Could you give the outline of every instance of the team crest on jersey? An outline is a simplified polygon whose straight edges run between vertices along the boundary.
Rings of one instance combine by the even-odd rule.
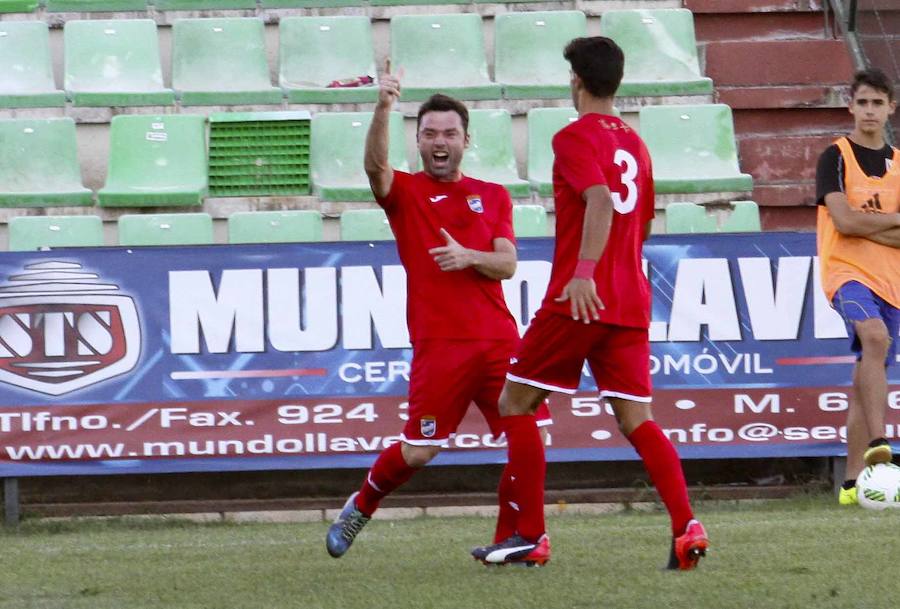
[[[484,212],[484,210],[481,197],[477,195],[467,196],[467,202],[470,209],[472,211],[480,214]]]
[[[437,425],[435,417],[431,416],[425,416],[420,419],[420,432],[423,437],[429,438],[434,437],[437,431]]]
[[[118,286],[100,282],[96,274],[82,271],[79,263],[48,261],[26,265],[23,273],[10,276],[8,285],[0,286],[0,382],[43,394],[56,396],[80,389],[128,372],[136,366],[141,348],[141,334],[136,305],[130,296],[118,293]]]

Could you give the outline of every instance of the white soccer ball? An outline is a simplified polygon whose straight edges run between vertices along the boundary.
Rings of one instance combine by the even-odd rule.
[[[867,509],[882,510],[888,508],[900,508],[900,467],[890,463],[886,464],[878,464],[866,467],[857,479],[857,491],[859,504]]]

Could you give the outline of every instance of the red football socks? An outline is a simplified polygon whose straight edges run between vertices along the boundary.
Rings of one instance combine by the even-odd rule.
[[[509,470],[509,465],[507,465],[502,472],[498,488],[498,494],[499,510],[493,542],[497,543],[506,539],[515,534],[517,525],[518,511],[515,503],[513,483]]]
[[[501,424],[506,434],[508,445],[508,464],[504,473],[508,473],[511,482],[513,499],[518,507],[517,530],[519,535],[531,542],[536,542],[545,531],[544,510],[544,486],[546,471],[546,464],[544,450],[535,417],[529,414],[505,417],[501,417]]]
[[[650,477],[670,515],[673,535],[677,537],[683,534],[688,523],[693,517],[681,463],[677,452],[672,444],[655,421],[649,420],[637,427],[627,438],[639,454]]]
[[[382,499],[409,480],[419,469],[408,466],[402,454],[401,442],[396,442],[381,453],[369,471],[355,502],[358,509],[367,516],[371,516],[377,509]]]

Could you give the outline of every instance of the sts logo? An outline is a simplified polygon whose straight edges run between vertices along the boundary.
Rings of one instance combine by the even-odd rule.
[[[0,382],[41,393],[55,396],[64,394],[128,372],[134,368],[139,358],[141,335],[136,306],[131,297],[117,293],[118,286],[100,282],[97,274],[82,271],[79,263],[50,261],[27,265],[23,273],[9,277],[8,285],[0,286]]]

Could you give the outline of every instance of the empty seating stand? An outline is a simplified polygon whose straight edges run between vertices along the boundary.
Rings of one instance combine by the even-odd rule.
[[[322,240],[323,226],[321,214],[313,210],[293,210],[291,211],[272,211],[238,212],[231,214],[228,219],[228,239],[231,244],[260,243],[317,242]]]
[[[189,115],[148,116],[144,115],[118,115],[111,120],[109,172],[105,187],[97,193],[100,206],[170,206],[199,205],[207,187],[205,120],[203,116]]]
[[[365,241],[394,240],[394,236],[385,213],[382,209],[368,209],[366,210],[345,210],[340,217],[340,231],[341,239],[345,241]]]
[[[264,22],[255,18],[209,18],[205,19],[180,19],[173,22],[172,85],[184,105],[234,105],[281,104],[282,90],[271,85],[264,41]]]
[[[48,27],[45,23],[36,21],[9,22],[4,20],[0,25],[0,107],[9,108],[34,107],[62,107],[65,103],[65,94],[56,88],[53,76],[49,43]]]
[[[75,106],[124,106],[169,105],[174,103],[174,93],[163,86],[156,23],[151,20],[93,20],[89,21],[68,21],[65,26],[65,90]]]
[[[14,119],[0,120],[0,205],[8,207],[30,206],[91,205],[93,193],[82,185],[80,169],[77,158],[75,124],[71,118],[49,119]]]
[[[731,203],[731,212],[726,218],[721,227],[721,232],[759,232],[762,230],[759,210],[757,203],[753,201],[737,201]]]
[[[666,232],[670,234],[701,233],[706,234],[717,232],[716,218],[708,213],[705,207],[689,202],[674,202],[668,204],[665,209],[665,218]]]
[[[71,12],[75,13],[90,12],[113,12],[117,13],[133,11],[136,12],[142,12],[147,10],[147,0],[46,0],[46,7],[48,12]]]
[[[45,247],[100,246],[104,244],[102,220],[96,216],[19,216],[11,218],[9,222],[9,249],[13,251],[35,250]]]
[[[204,213],[175,213],[171,214],[152,214],[144,215],[130,214],[121,216],[118,221],[119,244],[126,246],[181,245],[201,245],[213,243],[213,227],[211,215]]]
[[[699,65],[692,12],[686,9],[660,9],[656,10],[611,10],[603,13],[600,24],[601,34],[611,38],[623,49],[626,59],[623,80],[617,92],[618,96],[648,96],[713,94],[712,80],[701,75]]]
[[[484,48],[481,17],[476,14],[459,14],[455,15],[432,15],[396,16],[391,21],[391,50],[392,68],[395,72],[402,67],[405,71],[401,101],[422,101],[435,92],[443,92],[465,100],[499,99],[501,95],[501,86],[490,81]]]
[[[469,146],[465,151],[460,169],[467,175],[482,180],[499,183],[506,187],[512,197],[519,198],[531,196],[528,182],[519,178],[513,147],[511,115],[505,110],[476,109],[469,112]]]
[[[243,9],[247,10],[256,8],[256,0],[153,0],[153,3],[157,10],[164,11],[186,11],[209,10],[228,10]]]
[[[311,161],[314,192],[322,199],[328,201],[370,201],[374,200],[363,165],[365,139],[372,117],[372,112],[353,113],[320,113],[313,117],[311,140]],[[390,138],[389,160],[393,168],[409,171],[406,157],[403,119],[401,113],[391,112],[389,128]]]
[[[336,16],[332,17],[287,17],[282,19],[279,26],[280,42],[280,69],[279,84],[285,91],[290,103],[346,103],[375,102],[378,96],[378,89],[375,84],[376,72],[371,24],[367,16]],[[355,87],[328,87],[332,82],[356,79],[366,76],[372,77],[372,85]]]
[[[510,99],[533,98],[567,98],[570,94],[569,63],[563,58],[563,51],[567,43],[574,38],[585,36],[587,32],[586,16],[580,11],[548,11],[499,14],[495,20],[495,80],[503,86],[503,97]]]
[[[37,0],[0,0],[0,13],[29,13],[34,12],[39,4]]]
[[[578,118],[578,112],[572,107],[567,108],[534,108],[529,111],[527,117],[527,130],[528,134],[527,153],[528,181],[540,196],[547,197],[553,195],[552,176],[553,155],[552,144],[552,138],[560,130]]]
[[[516,237],[543,237],[548,236],[548,223],[546,210],[540,205],[536,205],[526,204],[513,206],[513,218],[514,232]]]
[[[657,193],[745,192],[752,190],[752,177],[739,170],[731,109],[723,104],[663,106],[645,106],[640,111],[640,132],[649,149],[653,162],[654,180]]]

